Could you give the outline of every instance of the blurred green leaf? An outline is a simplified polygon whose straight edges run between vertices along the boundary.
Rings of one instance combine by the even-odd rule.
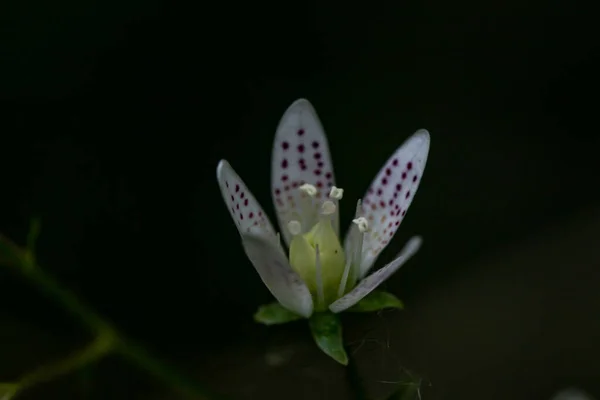
[[[32,253],[36,252],[35,251],[35,245],[38,237],[39,237],[41,226],[40,220],[37,218],[32,218],[30,224],[30,228],[27,237],[27,249]]]
[[[19,386],[18,384],[14,383],[0,383],[0,400],[8,400],[12,398],[18,392]]]
[[[347,310],[349,312],[370,312],[377,311],[388,308],[404,309],[403,303],[394,295],[388,292],[376,290],[366,296],[355,305]]]
[[[301,319],[302,317],[290,311],[285,308],[277,302],[272,303],[260,306],[258,310],[254,315],[254,320],[259,323],[266,325],[284,324],[285,323]]]
[[[342,330],[341,322],[337,314],[334,314],[330,312],[323,312],[321,313],[316,313],[310,318],[309,323],[313,337],[319,348],[329,356],[341,364],[346,366],[348,363],[348,357],[343,345]]]
[[[18,265],[22,262],[23,255],[23,251],[13,242],[8,238],[0,234],[0,262],[1,264],[13,266]]]

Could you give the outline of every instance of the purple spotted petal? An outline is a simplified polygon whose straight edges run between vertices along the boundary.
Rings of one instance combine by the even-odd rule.
[[[294,102],[285,112],[278,126],[275,137],[272,154],[272,194],[282,234],[288,245],[291,237],[286,224],[291,220],[299,220],[302,224],[303,231],[308,231],[317,220],[316,207],[310,207],[311,201],[297,188],[306,183],[314,185],[318,192],[314,203],[326,199],[334,182],[333,167],[324,130],[314,109],[308,100],[300,99]],[[336,211],[333,221],[336,232],[338,228],[338,213]]]
[[[427,159],[430,145],[430,136],[426,130],[419,130],[403,143],[387,161],[377,175],[363,198],[362,207],[363,216],[369,221],[369,231],[365,233],[362,251],[363,257],[360,268],[360,277],[365,276],[381,252],[390,242],[401,223],[413,199],[421,180]],[[347,249],[351,244],[347,236],[345,245]]]
[[[250,229],[262,231],[275,237],[275,233],[269,220],[263,209],[241,179],[226,160],[221,160],[218,165],[217,170],[217,178],[223,198],[240,234],[250,232]]]

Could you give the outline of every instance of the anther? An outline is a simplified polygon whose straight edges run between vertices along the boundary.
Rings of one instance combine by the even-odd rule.
[[[305,193],[311,197],[313,197],[317,194],[317,190],[315,186],[307,183],[305,183],[299,187],[300,190]]]
[[[323,203],[321,207],[321,213],[324,215],[329,215],[334,214],[337,208],[335,204],[331,201],[328,200],[324,202]]]
[[[351,222],[355,223],[358,227],[359,231],[362,233],[366,232],[368,229],[369,228],[367,219],[363,217],[360,217],[355,219]]]
[[[301,233],[302,229],[300,222],[296,220],[292,220],[288,222],[288,229],[293,236],[297,235]]]
[[[335,186],[333,186],[330,191],[329,196],[330,198],[338,200],[341,200],[343,196],[344,190]]]

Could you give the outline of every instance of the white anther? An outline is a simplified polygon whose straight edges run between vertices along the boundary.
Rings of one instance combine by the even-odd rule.
[[[356,224],[357,225],[360,232],[362,233],[366,232],[369,228],[367,219],[363,217],[361,217],[354,219],[352,222]]]
[[[305,183],[299,187],[300,190],[312,197],[313,197],[317,194],[317,190],[315,186],[307,183]]]
[[[328,201],[323,202],[322,207],[322,211],[321,211],[323,215],[329,215],[334,214],[337,208],[335,204],[331,201],[327,200]]]
[[[301,224],[299,221],[295,220],[292,220],[288,222],[288,229],[293,236],[300,234],[302,230]]]
[[[330,191],[329,197],[333,199],[340,200],[342,199],[344,191],[342,188],[340,188],[333,186]]]

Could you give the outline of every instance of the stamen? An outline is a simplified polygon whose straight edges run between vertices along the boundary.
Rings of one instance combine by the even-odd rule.
[[[317,190],[315,186],[307,183],[305,183],[299,187],[299,189],[311,197],[315,197],[317,193]]]
[[[343,196],[344,190],[335,186],[332,186],[332,187],[329,194],[329,198],[331,198],[334,202],[334,204],[338,204],[339,200],[341,200]],[[339,218],[334,218],[332,222],[335,231],[339,236]]]
[[[355,219],[354,218],[352,222],[357,225],[360,232],[363,233],[367,232],[369,228],[367,219],[363,217],[359,217]]]
[[[362,259],[362,251],[364,231],[362,231],[359,223],[365,222],[368,229],[368,221],[363,217],[361,217],[362,213],[362,203],[360,199],[357,202],[355,217],[353,221],[357,226],[359,233],[354,230],[350,230],[349,237],[350,243],[349,250],[347,254],[346,263],[338,290],[338,297],[342,297],[348,284],[349,278],[352,286],[356,282],[359,272]],[[352,274],[350,274],[351,268],[352,270]]]
[[[299,187],[299,190],[305,194],[307,194],[300,199],[300,219],[302,220],[302,224],[305,228],[310,229],[314,221],[317,211],[314,203],[317,192],[316,186],[306,183]]]
[[[337,208],[335,204],[331,201],[328,200],[324,202],[323,203],[321,207],[321,213],[324,215],[329,215],[334,214]]]
[[[361,230],[361,226],[357,224],[360,232],[356,236],[354,243],[353,252],[354,254],[352,255],[354,268],[352,278],[355,283],[359,278],[360,273],[361,275],[362,256],[363,240],[364,242],[365,231]],[[360,218],[365,219],[361,217]],[[365,221],[366,224],[366,218]]]
[[[275,244],[278,248],[281,244],[281,241],[280,234],[281,233],[277,232],[274,239]]]
[[[352,264],[353,257],[347,257],[345,266],[338,290],[338,298],[342,297],[344,294],[349,274],[350,268]]]
[[[333,199],[340,200],[342,199],[344,191],[342,188],[339,188],[335,186],[333,186],[330,191],[329,197]]]
[[[368,228],[368,221],[363,217],[362,202],[360,198],[357,203],[355,214],[355,218],[353,221],[357,226],[359,232],[354,231],[354,234],[351,240],[351,254],[347,256],[352,259],[351,285],[353,285],[359,278],[361,269],[364,237],[365,233]],[[364,230],[360,228],[364,228]]]
[[[362,216],[362,200],[360,199],[358,199],[355,211],[355,218],[360,218],[358,217]]]
[[[300,234],[302,231],[302,226],[300,222],[296,220],[292,220],[288,222],[288,229],[293,236]]]
[[[315,247],[316,258],[315,261],[316,280],[317,292],[317,297],[319,304],[324,304],[324,293],[322,277],[322,271],[320,257],[320,253],[318,243]]]

